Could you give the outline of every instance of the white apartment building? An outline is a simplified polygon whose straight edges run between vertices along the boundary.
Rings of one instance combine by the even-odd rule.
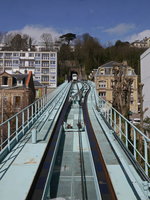
[[[146,116],[150,117],[150,48],[148,49],[140,56],[141,72],[141,82],[144,84],[143,89],[143,94],[144,98],[143,107],[144,109],[147,108],[149,109],[145,112],[145,118]]]
[[[34,80],[36,80],[45,85],[47,85],[52,88],[58,87],[57,86],[57,52],[45,52],[21,51],[0,51],[0,72],[3,72],[4,70],[9,73],[11,74],[17,72],[15,71],[19,71],[24,74],[25,73],[29,73],[27,72],[32,71]]]

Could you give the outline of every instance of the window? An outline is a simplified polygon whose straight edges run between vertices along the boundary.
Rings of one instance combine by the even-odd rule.
[[[49,69],[42,69],[42,73],[45,74],[49,74]]]
[[[128,69],[128,75],[132,75],[132,70],[130,69]]]
[[[100,81],[99,82],[99,88],[106,88],[106,81],[102,81],[104,80]]]
[[[21,97],[19,96],[14,96],[14,106],[20,106],[21,104]]]
[[[18,64],[20,62],[17,60],[13,60],[13,64]]]
[[[99,92],[99,96],[102,97],[106,97],[106,92]]]
[[[40,54],[39,53],[35,53],[35,57],[39,57],[40,59]]]
[[[10,60],[5,60],[4,63],[5,66],[12,66],[12,61]]]
[[[3,76],[2,79],[2,85],[8,85],[8,77]]]
[[[14,58],[15,57],[18,57],[19,55],[19,53],[13,53]]]
[[[25,57],[25,53],[20,53],[20,57]]]
[[[54,79],[55,79],[55,76],[52,76],[49,78]]]
[[[25,61],[20,61],[20,66],[23,67],[25,66]]]
[[[42,59],[47,60],[49,60],[49,54],[48,53],[46,54],[42,54]]]
[[[49,81],[49,76],[42,76],[42,81]]]
[[[43,63],[42,61],[42,67],[49,67],[49,62],[48,61],[44,61]]]
[[[40,64],[40,61],[35,61],[35,64],[38,65]]]
[[[105,68],[105,74],[107,75],[111,75],[111,68]]]
[[[104,69],[100,69],[100,75],[104,75],[105,73]]]
[[[29,53],[29,57],[34,57],[34,53]]]
[[[50,61],[50,64],[55,64],[57,62],[53,61]]]
[[[21,80],[17,80],[17,86],[22,86],[23,85],[23,81]]]
[[[5,53],[5,57],[6,59],[10,59],[12,55],[12,53]]]
[[[29,66],[32,67],[34,66],[34,61],[29,61]]]
[[[51,53],[50,55],[51,57],[55,57],[55,53]]]

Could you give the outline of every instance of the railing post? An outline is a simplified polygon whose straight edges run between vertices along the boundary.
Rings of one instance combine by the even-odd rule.
[[[111,121],[110,120],[111,128],[113,123],[112,122],[113,118],[112,120],[112,115],[113,111],[111,106],[111,108],[110,117]]]
[[[125,129],[126,141],[126,146],[128,149],[128,125],[126,121],[125,122]]]
[[[114,111],[114,129],[116,133],[116,111]]]
[[[109,109],[107,112],[107,120],[109,124]]]
[[[106,110],[105,115],[106,121],[108,121],[108,112]]]
[[[41,114],[43,109],[42,106],[42,99],[40,99],[40,114]]]
[[[37,102],[35,102],[35,120],[37,117]]]
[[[8,149],[10,152],[10,137],[11,133],[10,132],[10,119],[7,124],[8,125],[7,129],[8,127]]]
[[[42,102],[43,112],[45,108],[45,104],[44,99],[46,97],[43,97]]]
[[[40,100],[38,100],[38,117],[40,113]]]
[[[24,133],[24,122],[25,124],[24,117],[24,111],[22,111],[22,125],[23,135]]]
[[[137,159],[136,146],[136,130],[134,128],[133,132],[134,136],[134,158]]]
[[[43,98],[43,108],[45,111],[45,95]]]
[[[19,139],[18,138],[18,115],[16,115],[16,137],[17,143]]]
[[[144,154],[145,162],[144,160],[145,164],[145,172],[148,177],[148,165],[147,167],[148,159],[148,154],[147,145],[147,141],[145,137],[144,140]]]
[[[110,108],[108,111],[108,121],[110,125]]]
[[[34,114],[33,105],[33,103],[31,107],[32,113],[32,123],[33,125],[34,118]]]
[[[29,110],[29,106],[27,109],[27,119],[28,123],[27,121],[28,125],[28,129],[29,127],[30,121]]]
[[[122,122],[120,114],[119,117],[119,132],[120,134],[119,135],[121,140],[122,136]]]

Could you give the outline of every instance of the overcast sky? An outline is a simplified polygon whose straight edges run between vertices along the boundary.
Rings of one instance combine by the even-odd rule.
[[[94,37],[98,38],[102,43],[113,42],[119,39],[125,41],[133,41],[137,39],[141,39],[146,36],[150,38],[150,0],[0,0],[0,5],[1,9],[0,16],[0,31],[4,32],[7,31],[17,31],[28,34],[37,39],[38,39],[43,32],[50,32],[53,37],[57,37],[62,34],[70,32],[80,35],[84,33],[88,33]]]

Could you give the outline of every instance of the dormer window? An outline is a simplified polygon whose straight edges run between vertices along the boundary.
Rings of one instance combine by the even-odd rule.
[[[8,85],[8,77],[4,76],[2,78],[2,85]]]
[[[111,75],[111,68],[106,68],[105,71],[106,76],[107,75]]]
[[[100,69],[100,75],[104,75],[105,73],[104,69]]]
[[[17,86],[22,86],[23,85],[23,81],[21,80],[17,80]]]
[[[133,69],[129,68],[128,71],[128,75],[133,75],[134,72]]]

